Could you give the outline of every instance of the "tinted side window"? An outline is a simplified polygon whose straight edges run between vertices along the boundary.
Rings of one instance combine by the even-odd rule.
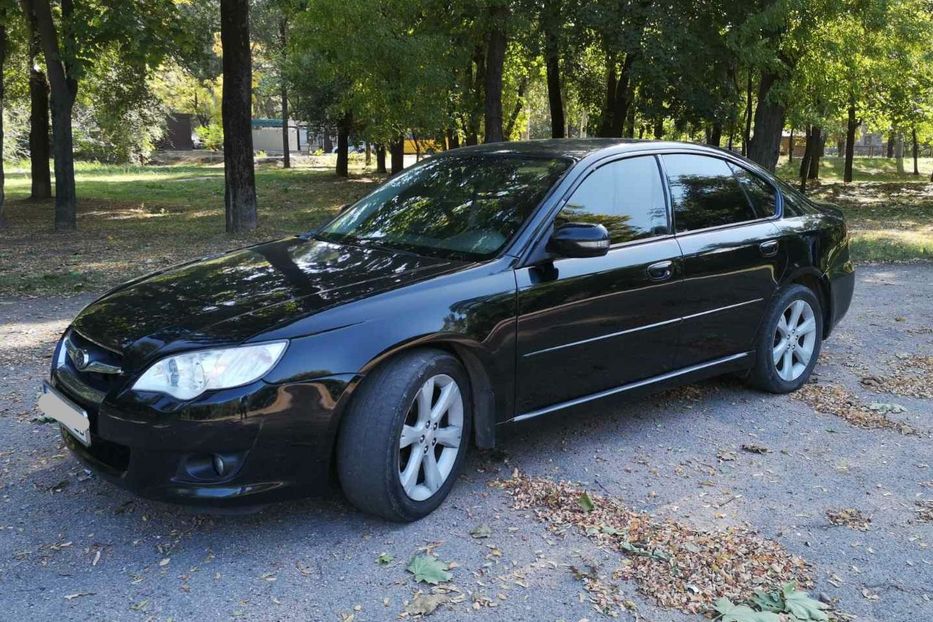
[[[773,186],[750,171],[740,166],[728,163],[746,193],[755,213],[758,218],[768,218],[774,215],[776,210],[776,193]]]
[[[589,175],[574,192],[557,217],[557,223],[574,222],[598,223],[604,225],[609,232],[613,244],[670,233],[662,181],[657,163],[653,156],[623,159],[601,166]]]
[[[793,189],[785,187],[783,193],[783,217],[790,217],[801,216],[814,212],[813,208],[808,205],[805,200],[796,195]]]
[[[662,155],[669,180],[674,211],[674,220],[677,231],[682,232],[752,220],[756,218],[743,191],[726,161],[711,157],[682,154]]]

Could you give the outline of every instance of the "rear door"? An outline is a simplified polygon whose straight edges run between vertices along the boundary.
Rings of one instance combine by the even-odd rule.
[[[677,240],[683,254],[684,280],[680,307],[683,319],[675,367],[680,368],[750,351],[765,309],[776,289],[786,261],[786,253],[779,239],[779,232],[772,221],[776,207],[776,191],[769,183],[743,167],[719,157],[695,154],[664,154],[661,159],[669,184]]]
[[[606,256],[590,258],[554,258],[517,270],[519,316],[518,321],[518,370],[517,413],[521,415],[668,371],[673,363],[679,322],[678,295],[682,270],[679,246],[672,235],[663,180],[655,155],[624,158],[603,164],[589,173],[573,191],[556,218],[556,223],[582,222],[603,224],[609,230],[612,246]]]

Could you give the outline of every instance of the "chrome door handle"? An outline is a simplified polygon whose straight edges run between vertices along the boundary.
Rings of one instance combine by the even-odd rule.
[[[779,246],[778,240],[767,240],[769,241],[762,242],[759,246],[760,251],[763,256],[767,257],[771,257],[777,254]]]
[[[667,260],[652,264],[647,267],[647,273],[649,278],[654,281],[664,281],[669,279],[672,275],[672,261]]]

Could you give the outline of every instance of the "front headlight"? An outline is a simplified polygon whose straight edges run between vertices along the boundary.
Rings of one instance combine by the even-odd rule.
[[[272,369],[287,347],[287,340],[239,347],[195,351],[167,357],[155,363],[133,384],[133,390],[161,392],[183,400],[193,399],[207,390],[231,388],[248,384],[260,378]]]

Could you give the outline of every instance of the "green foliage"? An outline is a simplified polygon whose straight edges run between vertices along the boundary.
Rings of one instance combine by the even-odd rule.
[[[383,552],[377,557],[376,562],[380,565],[388,565],[394,561],[394,557],[391,553]]]
[[[447,100],[454,83],[450,39],[431,17],[443,10],[436,0],[347,0],[337,3],[324,0],[313,0],[294,18],[285,75],[295,96],[297,112],[302,118],[319,127],[332,127],[349,114],[356,136],[385,144],[410,130],[420,138],[433,136],[448,126]]]
[[[727,598],[724,597],[717,600],[715,604],[715,611],[719,614],[718,619],[724,622],[781,622],[780,617],[775,613],[767,611],[757,611],[744,604],[735,605]]]
[[[223,127],[220,118],[215,118],[207,125],[202,125],[195,129],[196,133],[202,142],[204,149],[219,150],[223,148]]]
[[[74,114],[75,145],[76,153],[83,158],[115,163],[139,163],[145,161],[154,149],[158,140],[162,137],[167,110],[160,104],[144,79],[139,79],[135,68],[121,63],[116,50],[109,50],[91,66],[79,95]]]
[[[5,99],[2,112],[3,116],[3,152],[2,157],[5,162],[15,162],[28,157],[29,119],[29,112],[28,105],[24,102],[15,100],[11,102]]]
[[[447,582],[452,578],[452,574],[447,570],[447,564],[442,562],[432,555],[425,554],[413,557],[408,565],[407,570],[413,574],[416,582],[422,582],[434,585],[443,582]]]
[[[782,622],[782,617],[778,614],[786,614],[787,622],[825,622],[829,619],[826,613],[827,605],[811,598],[805,591],[798,591],[795,583],[787,583],[779,590],[765,591],[756,591],[751,600],[743,604],[733,604],[730,599],[724,597],[717,600],[714,607],[718,619],[722,622]]]

